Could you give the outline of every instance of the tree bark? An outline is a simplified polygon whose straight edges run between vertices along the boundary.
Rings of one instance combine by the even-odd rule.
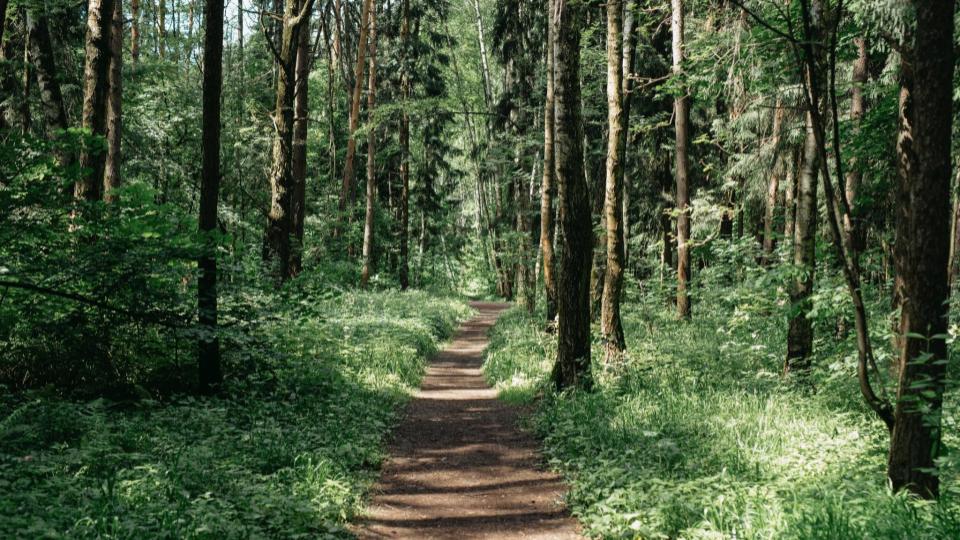
[[[677,211],[677,238],[678,252],[677,275],[677,310],[679,317],[686,319],[691,316],[691,301],[689,293],[690,269],[690,228],[688,150],[689,98],[685,93],[675,98],[675,109],[676,163],[675,168]],[[672,0],[672,43],[673,73],[676,78],[682,76],[683,70],[682,64],[684,57],[684,0]]]
[[[89,0],[86,36],[84,78],[84,96],[82,114],[82,127],[95,137],[107,137],[107,120],[112,23],[115,0]],[[79,162],[85,173],[75,186],[75,198],[91,201],[103,199],[103,182],[107,156],[101,147],[95,143],[83,145]]]
[[[220,136],[224,10],[223,0],[206,0],[204,11],[205,31],[204,41],[203,100],[202,174],[199,219],[199,227],[205,241],[205,249],[198,261],[200,273],[198,284],[198,319],[203,330],[200,335],[198,353],[199,390],[206,393],[215,392],[222,382],[218,330],[218,305],[216,244],[213,237],[217,227],[220,174]]]
[[[868,66],[869,58],[866,38],[857,36],[854,40],[858,51],[858,56],[853,65],[850,113],[850,120],[855,133],[859,132],[861,123],[866,111],[866,102],[864,90],[869,75]],[[845,182],[846,197],[853,215],[844,215],[844,228],[853,243],[855,254],[859,255],[865,248],[865,234],[857,216],[856,198],[864,175],[855,157],[849,161]]]
[[[939,480],[935,463],[941,451],[941,414],[948,356],[946,339],[949,308],[949,278],[947,273],[949,252],[952,104],[954,61],[954,0],[932,2],[913,0],[916,19],[915,39],[910,56],[912,90],[907,105],[909,125],[900,127],[909,140],[899,147],[907,151],[899,156],[907,162],[901,182],[899,205],[905,208],[906,223],[897,223],[897,266],[903,287],[901,327],[900,373],[888,464],[888,475],[895,490],[907,489],[926,499],[939,496]]]
[[[303,263],[303,246],[306,209],[307,143],[309,124],[309,77],[312,60],[310,38],[310,13],[306,12],[298,37],[295,66],[294,127],[292,143],[292,186],[291,212],[293,239],[291,243],[291,275],[295,276],[301,274]]]
[[[366,179],[366,200],[363,243],[362,253],[363,263],[361,274],[361,287],[367,287],[373,268],[374,235],[376,202],[376,142],[375,115],[377,80],[377,7],[373,5],[370,15],[370,49],[368,71],[367,115],[368,121]]]
[[[590,195],[584,174],[583,133],[580,80],[580,43],[582,4],[566,0],[556,0],[554,17],[556,22],[555,33],[554,97],[555,115],[555,176],[559,191],[559,222],[561,228],[558,289],[558,350],[552,378],[558,390],[573,387],[588,388],[592,386],[590,341],[590,308],[589,303],[590,263],[593,244],[591,221]]]
[[[68,123],[62,94],[57,75],[56,66],[46,13],[38,8],[27,13],[27,27],[30,35],[31,51],[31,61],[34,65],[34,69],[44,114],[44,119],[48,134],[51,138],[55,138],[57,132],[68,129]],[[59,160],[64,164],[66,156],[62,155]]]
[[[278,283],[293,277],[291,270],[291,237],[294,233],[292,213],[293,182],[292,163],[296,53],[299,42],[299,34],[305,26],[313,0],[304,0],[303,4],[291,0],[285,3],[277,60],[279,67],[278,72],[275,108],[273,118],[275,131],[272,152],[272,164],[270,174],[271,200],[264,254],[264,260],[272,265],[271,271]]]
[[[0,0],[0,43],[3,42],[6,24],[7,18],[8,0]]]
[[[555,0],[548,0],[546,59],[546,88],[544,122],[544,131],[543,172],[541,188],[540,229],[540,247],[542,254],[542,263],[545,293],[546,317],[548,328],[552,328],[557,314],[557,287],[554,267],[553,232],[553,199],[555,192],[555,166],[554,143],[555,126],[554,117],[555,113],[554,98],[554,42],[555,22],[553,18]]]
[[[121,185],[121,170],[122,154],[121,150],[122,128],[122,72],[123,50],[123,19],[122,0],[115,0],[112,22],[112,27],[110,45],[110,61],[108,81],[109,87],[107,119],[107,139],[108,145],[104,177],[104,198],[108,201],[115,200],[115,195],[111,192]]]
[[[790,289],[791,308],[787,338],[787,356],[784,368],[785,373],[795,372],[802,373],[810,369],[810,360],[813,350],[813,327],[808,315],[811,308],[811,297],[815,281],[815,253],[817,218],[817,185],[819,166],[819,152],[810,113],[808,113],[806,123],[806,135],[803,152],[803,163],[797,181],[795,219],[794,224],[795,234],[793,244],[793,263],[803,274],[794,281]]]
[[[354,164],[357,144],[355,135],[359,122],[361,94],[364,81],[363,74],[366,62],[366,53],[369,24],[372,0],[363,1],[357,57],[354,74],[354,84],[351,97],[351,106],[349,116],[349,128],[348,141],[339,202],[339,209],[341,213],[352,207],[355,199],[355,169]]]
[[[621,170],[620,174],[623,187],[622,218],[622,224],[624,255],[622,265],[625,271],[629,264],[630,256],[630,180],[626,173],[628,155],[626,151],[630,128],[630,118],[633,88],[634,86],[632,74],[635,61],[637,40],[639,36],[636,12],[639,8],[639,2],[628,1],[624,8],[622,65],[623,85],[623,127],[621,136],[622,140],[621,144],[623,149]]]
[[[140,49],[140,0],[130,0],[131,20],[130,43],[130,47],[131,67],[135,69],[139,63]],[[242,18],[242,8],[239,12]]]
[[[623,285],[624,246],[623,217],[623,161],[625,146],[623,95],[623,41],[622,30],[623,0],[607,0],[607,85],[608,131],[604,212],[606,221],[606,262],[604,275],[601,314],[601,332],[607,363],[618,362],[625,348],[625,341],[620,314],[620,303]]]

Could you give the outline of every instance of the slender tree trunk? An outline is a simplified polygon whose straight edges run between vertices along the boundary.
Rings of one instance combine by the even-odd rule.
[[[115,195],[111,192],[121,185],[121,169],[122,155],[121,150],[122,128],[122,73],[123,51],[123,19],[122,0],[115,0],[110,45],[110,63],[108,80],[109,86],[107,121],[108,146],[104,178],[104,198],[109,201],[115,200]]]
[[[554,143],[555,128],[554,91],[554,43],[555,21],[553,21],[555,0],[548,0],[548,24],[546,54],[546,88],[544,122],[544,161],[541,187],[540,232],[540,244],[545,292],[546,316],[548,328],[552,328],[557,312],[557,287],[554,267],[553,202],[555,191],[555,166]]]
[[[306,211],[307,143],[309,124],[309,77],[311,64],[310,19],[310,11],[305,13],[301,29],[298,33],[295,67],[294,125],[292,144],[292,188],[291,213],[293,237],[291,244],[291,275],[295,276],[301,274],[303,263],[304,228]]]
[[[630,234],[630,182],[629,177],[626,173],[628,155],[626,151],[630,128],[630,118],[632,99],[632,94],[634,85],[632,76],[635,57],[636,46],[639,34],[636,22],[637,18],[635,11],[639,9],[639,2],[627,0],[624,10],[622,67],[623,81],[623,127],[621,136],[622,140],[621,144],[623,148],[622,163],[620,175],[623,186],[622,219],[623,238],[622,242],[624,248],[623,267],[625,272],[628,267],[630,258],[629,246]]]
[[[131,20],[130,47],[131,67],[135,70],[139,62],[140,50],[140,0],[130,0]],[[242,5],[239,11],[242,18]]]
[[[780,180],[784,169],[781,157],[781,143],[784,117],[786,111],[782,99],[778,99],[774,114],[773,127],[773,138],[772,143],[774,156],[769,179],[765,205],[763,247],[763,260],[765,264],[771,264],[775,247],[774,230],[774,223]]]
[[[913,0],[917,21],[911,58],[913,87],[907,109],[909,114],[908,143],[899,147],[909,151],[899,157],[907,161],[906,176],[901,178],[900,203],[910,221],[897,226],[898,274],[902,277],[903,297],[901,314],[902,346],[900,353],[900,373],[887,473],[895,490],[907,489],[924,498],[934,498],[940,495],[936,461],[941,452],[941,412],[946,380],[948,349],[946,344],[950,294],[948,273],[950,209],[952,102],[954,62],[954,0],[932,2]]]
[[[209,393],[216,391],[222,381],[218,332],[218,306],[216,245],[213,236],[217,228],[220,175],[220,134],[224,8],[223,0],[206,0],[204,11],[205,34],[204,39],[202,165],[201,192],[199,216],[199,228],[205,239],[205,250],[198,262],[200,273],[198,284],[198,318],[203,331],[200,335],[198,354],[199,385],[202,392]]]
[[[95,137],[107,137],[107,120],[112,22],[115,0],[89,0],[88,7],[85,54],[84,81],[84,96],[82,114],[82,127]],[[103,182],[107,155],[95,146],[85,145],[81,152],[79,162],[81,167],[89,171],[75,184],[75,198],[89,200],[101,200],[103,193]]]
[[[583,133],[580,80],[580,37],[582,20],[582,4],[567,0],[555,0],[555,58],[554,71],[555,141],[555,176],[559,191],[559,223],[561,228],[558,289],[558,352],[552,378],[558,389],[573,387],[588,388],[592,386],[590,347],[590,308],[589,304],[590,262],[593,244],[591,221],[590,193],[584,175]]]
[[[799,149],[794,148],[791,153],[790,163],[787,165],[786,180],[786,184],[784,203],[785,218],[784,229],[784,241],[792,248],[795,232],[796,202],[797,182],[797,174],[802,165]]]
[[[622,24],[623,0],[607,0],[607,78],[608,138],[606,164],[606,177],[604,210],[606,222],[606,265],[603,283],[601,318],[601,331],[607,363],[619,361],[625,347],[625,342],[620,313],[620,303],[623,286],[624,244],[623,223],[623,158],[625,149],[623,95],[623,47]]]
[[[20,123],[22,127],[21,131],[21,135],[25,137],[29,135],[32,125],[32,120],[30,102],[32,73],[32,66],[29,60],[31,45],[30,41],[31,37],[28,32],[24,32],[23,41],[23,48],[21,52],[22,66],[21,84],[22,92],[22,98],[19,103]],[[21,9],[22,17],[25,22],[26,19],[26,9]]]
[[[690,270],[690,226],[688,152],[689,97],[685,94],[675,97],[676,164],[675,168],[677,211],[678,209],[677,228],[678,262],[677,267],[677,311],[680,318],[689,318],[691,314],[691,301],[689,293]],[[674,76],[679,76],[683,73],[684,45],[684,0],[672,0],[672,51]]]
[[[409,0],[403,0],[401,36],[402,58],[401,93],[403,104],[399,137],[401,154],[400,173],[401,182],[400,205],[400,245],[399,278],[401,290],[406,290],[409,286],[409,177],[410,156],[409,149],[410,121],[407,109],[407,103],[411,96],[410,72],[411,67],[410,48],[410,11]]]
[[[811,309],[811,298],[815,281],[815,254],[817,219],[817,185],[819,166],[819,152],[812,122],[808,112],[806,121],[807,131],[803,152],[803,163],[797,180],[793,251],[793,263],[803,274],[793,282],[790,291],[791,307],[787,340],[787,356],[784,368],[786,373],[795,371],[801,373],[808,371],[813,350],[813,326],[808,314]]]
[[[375,115],[377,80],[377,7],[373,5],[370,15],[370,50],[368,72],[368,82],[367,111],[369,127],[367,138],[366,201],[362,255],[364,260],[361,275],[361,287],[367,287],[373,268],[374,235],[376,198],[376,142]]]
[[[157,19],[157,29],[158,51],[158,55],[160,59],[165,59],[166,55],[166,37],[167,33],[166,28],[166,19],[167,13],[166,4],[166,0],[158,0],[157,11],[156,15]]]
[[[478,34],[478,44],[480,52],[481,69],[481,73],[483,77],[483,86],[485,102],[488,110],[492,110],[493,106],[493,99],[492,86],[486,46],[486,41],[482,15],[481,11],[480,0],[472,0]]]
[[[860,37],[854,39],[858,52],[858,56],[853,65],[850,116],[851,123],[855,132],[859,132],[861,123],[866,111],[866,102],[864,89],[869,77],[868,64],[869,58],[866,38]],[[854,157],[849,162],[845,181],[846,199],[849,203],[852,215],[845,215],[843,224],[846,234],[850,237],[854,247],[854,253],[858,255],[865,249],[865,232],[857,216],[856,198],[862,181],[863,175],[860,165]]]
[[[349,116],[349,128],[348,141],[339,202],[339,210],[343,212],[352,207],[355,197],[355,169],[354,164],[357,144],[355,135],[359,122],[361,94],[364,81],[363,74],[366,62],[366,55],[368,32],[372,0],[364,0],[362,10],[357,57],[354,74],[354,84],[351,97],[351,104]]]

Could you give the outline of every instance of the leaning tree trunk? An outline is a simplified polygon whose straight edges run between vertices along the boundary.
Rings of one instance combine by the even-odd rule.
[[[548,26],[546,52],[546,88],[544,122],[544,130],[543,173],[541,187],[540,232],[540,244],[545,292],[546,316],[548,327],[551,329],[557,313],[557,287],[554,267],[553,232],[553,198],[555,191],[555,166],[554,143],[555,126],[554,87],[554,41],[555,22],[553,18],[555,0],[548,0]]]
[[[675,169],[677,212],[677,239],[678,251],[677,274],[677,313],[682,318],[689,318],[691,314],[691,301],[689,292],[690,272],[690,226],[688,152],[689,97],[684,93],[675,97],[675,112],[676,162]],[[683,74],[682,64],[684,56],[684,0],[672,0],[672,42],[673,74],[678,77]]]
[[[580,79],[580,41],[582,6],[578,1],[556,0],[554,88],[555,123],[555,176],[559,191],[559,223],[561,228],[558,290],[558,353],[552,377],[558,389],[573,387],[588,388],[592,386],[590,350],[590,313],[589,296],[591,255],[593,246],[590,197],[584,173],[583,138]]]
[[[198,318],[203,331],[200,335],[198,353],[199,382],[201,391],[208,392],[215,391],[222,381],[218,334],[218,308],[216,242],[212,239],[217,227],[220,173],[220,136],[224,10],[223,0],[206,0],[204,17],[205,25],[204,47],[202,142],[202,170],[199,221],[199,227],[205,241],[205,249],[198,262],[200,273],[198,284]]]
[[[374,128],[376,99],[377,77],[377,7],[373,5],[370,15],[370,34],[368,76],[367,113],[368,123],[366,177],[366,201],[362,252],[363,262],[360,281],[363,288],[368,285],[373,266],[374,235],[376,198],[376,132]]]
[[[355,198],[355,168],[354,164],[357,144],[355,134],[359,124],[361,94],[364,81],[363,72],[366,62],[366,55],[368,31],[372,0],[363,0],[359,40],[357,46],[357,57],[354,74],[354,84],[351,97],[351,105],[349,115],[349,126],[348,141],[339,202],[339,209],[342,213],[352,206]]]
[[[98,137],[107,137],[107,120],[112,23],[115,0],[89,0],[86,35],[84,77],[84,95],[82,113],[82,127],[92,135]],[[103,195],[103,182],[107,155],[96,145],[87,144],[82,148],[79,161],[80,167],[88,171],[75,185],[75,197],[84,200],[101,200]]]
[[[908,162],[901,183],[899,204],[906,208],[907,223],[898,223],[897,232],[897,265],[903,288],[901,327],[900,373],[888,464],[888,474],[894,490],[907,489],[924,498],[934,498],[940,495],[936,461],[941,452],[941,412],[946,380],[948,349],[946,344],[950,291],[948,274],[950,207],[952,104],[954,57],[954,0],[929,1],[913,0],[917,23],[911,58],[913,87],[907,107],[909,124],[900,128],[907,131],[908,143],[899,147],[907,151],[899,156]]]
[[[104,177],[104,196],[107,201],[114,200],[115,196],[112,192],[121,186],[121,174],[120,170],[122,157],[121,149],[122,127],[122,69],[123,47],[123,21],[122,0],[115,0],[110,45],[110,58],[108,108],[107,116],[108,146]]]
[[[623,0],[607,0],[607,79],[608,135],[604,210],[606,225],[606,262],[604,275],[601,314],[601,332],[605,350],[605,355],[607,363],[619,360],[625,348],[625,342],[620,313],[620,303],[623,286],[624,246],[623,223],[623,159],[625,147],[623,97],[623,55],[622,24]]]

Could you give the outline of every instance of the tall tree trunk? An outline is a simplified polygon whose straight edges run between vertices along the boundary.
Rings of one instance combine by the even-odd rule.
[[[295,66],[294,127],[292,143],[292,185],[291,212],[293,238],[291,245],[291,276],[300,275],[303,264],[303,246],[306,209],[307,143],[309,124],[309,77],[312,61],[310,37],[310,12],[306,12],[298,37]]]
[[[95,137],[107,137],[107,120],[112,23],[115,0],[89,0],[86,36],[84,78],[84,95],[82,115],[82,127]],[[79,159],[80,166],[88,171],[75,185],[75,198],[89,200],[102,200],[104,174],[106,163],[106,155],[97,145],[88,145],[83,146]]]
[[[543,173],[541,187],[540,232],[540,244],[545,292],[546,316],[548,328],[552,328],[557,312],[557,287],[554,267],[553,232],[553,199],[555,192],[555,165],[554,142],[555,129],[554,84],[554,43],[555,21],[553,21],[555,0],[548,0],[548,23],[546,54],[546,87],[544,125]]]
[[[778,98],[774,114],[772,143],[773,149],[773,157],[767,189],[764,219],[763,252],[763,260],[766,265],[771,263],[775,246],[774,231],[774,223],[780,180],[784,169],[781,157],[781,146],[783,123],[786,110],[782,101]]]
[[[492,111],[493,107],[493,99],[492,86],[486,46],[486,41],[482,15],[481,11],[480,0],[472,0],[475,18],[478,34],[478,44],[480,53],[481,69],[481,74],[483,78],[483,86],[485,102],[488,110]]]
[[[23,43],[23,48],[20,55],[22,60],[22,73],[21,78],[22,98],[19,103],[20,123],[22,127],[21,131],[21,135],[25,137],[30,133],[32,125],[32,119],[30,103],[32,73],[32,66],[29,60],[29,52],[31,48],[30,40],[31,38],[28,32],[24,32]],[[26,9],[21,9],[23,20],[26,20]]]
[[[339,210],[343,212],[352,207],[355,199],[355,169],[354,164],[357,144],[355,135],[359,122],[361,94],[364,81],[363,74],[366,62],[366,55],[368,32],[372,0],[364,0],[362,8],[360,27],[360,33],[357,50],[357,57],[354,74],[354,84],[351,97],[351,105],[349,115],[349,134],[339,202]]]
[[[940,495],[936,461],[941,451],[941,415],[948,356],[946,340],[950,294],[948,274],[950,207],[952,104],[954,61],[954,0],[932,2],[913,0],[916,19],[915,39],[911,53],[912,91],[907,106],[909,125],[901,126],[909,140],[899,147],[907,152],[901,158],[907,162],[901,182],[899,202],[909,220],[897,225],[897,267],[903,286],[901,325],[900,373],[888,464],[888,475],[895,490],[907,489],[924,498],[934,498]]]
[[[622,26],[623,0],[607,0],[607,81],[608,133],[604,213],[606,221],[606,266],[604,276],[601,315],[601,331],[607,363],[619,361],[625,347],[625,342],[620,313],[620,303],[623,286],[624,244],[623,225],[623,159],[625,147],[623,96],[623,47]]]
[[[802,273],[790,287],[791,307],[787,339],[787,355],[784,370],[787,373],[796,371],[802,373],[808,370],[813,349],[813,329],[812,322],[808,315],[811,309],[811,298],[815,281],[815,253],[817,218],[817,184],[820,159],[810,113],[808,113],[806,123],[807,132],[803,149],[803,163],[797,179],[795,218],[794,220],[793,263]]]
[[[139,61],[140,51],[140,0],[130,0],[131,20],[130,43],[130,47],[131,67],[136,69]],[[239,10],[239,16],[242,17],[242,6]]]
[[[19,85],[14,72],[14,61],[16,54],[16,40],[11,27],[11,31],[6,32],[4,38],[0,43],[0,66],[4,66],[0,73],[0,129],[11,129],[15,124],[12,110]],[[11,14],[3,23],[4,28],[12,26],[15,14]]]
[[[555,0],[555,60],[554,71],[555,141],[555,176],[559,191],[559,206],[558,217],[561,231],[560,244],[558,292],[558,351],[552,378],[558,389],[573,387],[588,388],[592,386],[590,341],[590,308],[589,304],[590,264],[593,242],[590,196],[584,173],[583,128],[581,106],[580,71],[580,42],[582,6],[579,2],[567,0]]]
[[[224,9],[223,0],[206,0],[204,11],[205,33],[204,39],[203,102],[202,174],[199,219],[199,227],[205,241],[205,249],[198,261],[200,273],[198,284],[198,319],[203,331],[200,335],[198,354],[199,383],[201,391],[208,393],[215,391],[222,382],[218,333],[218,305],[216,244],[212,237],[217,229],[220,174],[220,135]]]
[[[677,311],[680,318],[689,318],[691,314],[691,301],[689,293],[690,269],[690,228],[688,152],[689,97],[685,94],[675,97],[675,109],[676,163],[675,168],[677,209],[678,213],[677,228],[678,261],[677,266]],[[684,45],[684,0],[672,0],[672,51],[674,76],[678,77],[683,73]]]
[[[406,290],[409,286],[409,170],[410,164],[409,141],[410,122],[407,103],[411,96],[410,70],[411,66],[410,49],[410,13],[409,0],[403,0],[402,15],[401,37],[402,57],[401,94],[404,105],[401,115],[401,121],[399,138],[401,155],[400,172],[401,183],[400,204],[400,245],[399,278],[401,290]]]
[[[167,13],[166,4],[166,0],[158,0],[157,11],[156,9],[157,25],[157,49],[158,55],[161,59],[165,59],[166,55],[166,37],[167,33],[166,28],[166,19]]]
[[[866,111],[865,87],[869,75],[868,66],[869,58],[866,38],[857,36],[854,40],[858,50],[858,56],[853,65],[850,116],[851,123],[855,132],[859,132],[861,123]],[[853,243],[855,255],[861,253],[865,247],[865,232],[857,216],[856,198],[863,176],[861,166],[854,157],[849,162],[845,181],[846,199],[849,203],[852,214],[844,216],[844,228]]]
[[[624,149],[622,157],[622,163],[620,175],[623,186],[622,219],[623,241],[624,251],[623,264],[624,272],[629,265],[630,255],[629,249],[630,231],[630,181],[626,173],[628,155],[625,150],[627,146],[630,128],[630,117],[633,91],[634,85],[632,76],[637,42],[639,35],[636,12],[639,8],[639,2],[628,1],[625,5],[624,11],[622,65],[623,83],[623,119],[622,140],[621,144]]]
[[[108,79],[109,89],[107,119],[108,146],[104,177],[104,198],[109,201],[115,200],[115,195],[111,192],[121,186],[121,168],[122,156],[121,149],[122,127],[122,72],[123,50],[123,19],[122,0],[115,0],[113,15],[110,45],[110,67]]]
[[[31,60],[33,64],[44,113],[44,119],[48,134],[51,138],[55,137],[58,131],[66,130],[68,126],[67,117],[61,90],[57,76],[55,60],[46,13],[38,8],[27,13],[27,28],[30,35],[31,51]],[[61,162],[65,164],[66,156],[62,155]]]
[[[366,191],[366,200],[362,254],[363,262],[360,281],[362,287],[367,287],[373,268],[374,234],[375,220],[376,196],[376,140],[375,117],[377,78],[377,7],[373,5],[370,15],[370,49],[368,71],[367,115],[369,127],[367,138]]]
[[[272,152],[272,164],[270,174],[271,200],[264,254],[264,259],[274,266],[270,270],[280,283],[293,276],[291,269],[291,237],[293,233],[292,203],[293,189],[292,158],[296,54],[299,42],[299,34],[304,28],[313,0],[304,0],[302,4],[292,0],[285,3],[277,62],[279,66],[278,73],[274,119],[275,131]]]

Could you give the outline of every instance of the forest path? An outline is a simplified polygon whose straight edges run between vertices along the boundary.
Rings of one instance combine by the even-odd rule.
[[[420,390],[407,408],[405,417],[395,431],[390,453],[364,519],[353,530],[362,539],[405,538],[430,539],[578,539],[577,525],[560,501],[566,489],[557,475],[543,470],[536,440],[517,428],[518,410],[497,399],[497,392],[486,384],[481,371],[484,350],[488,344],[487,332],[508,304],[474,302],[473,306],[480,314],[463,325],[447,348],[436,356],[429,367]]]

